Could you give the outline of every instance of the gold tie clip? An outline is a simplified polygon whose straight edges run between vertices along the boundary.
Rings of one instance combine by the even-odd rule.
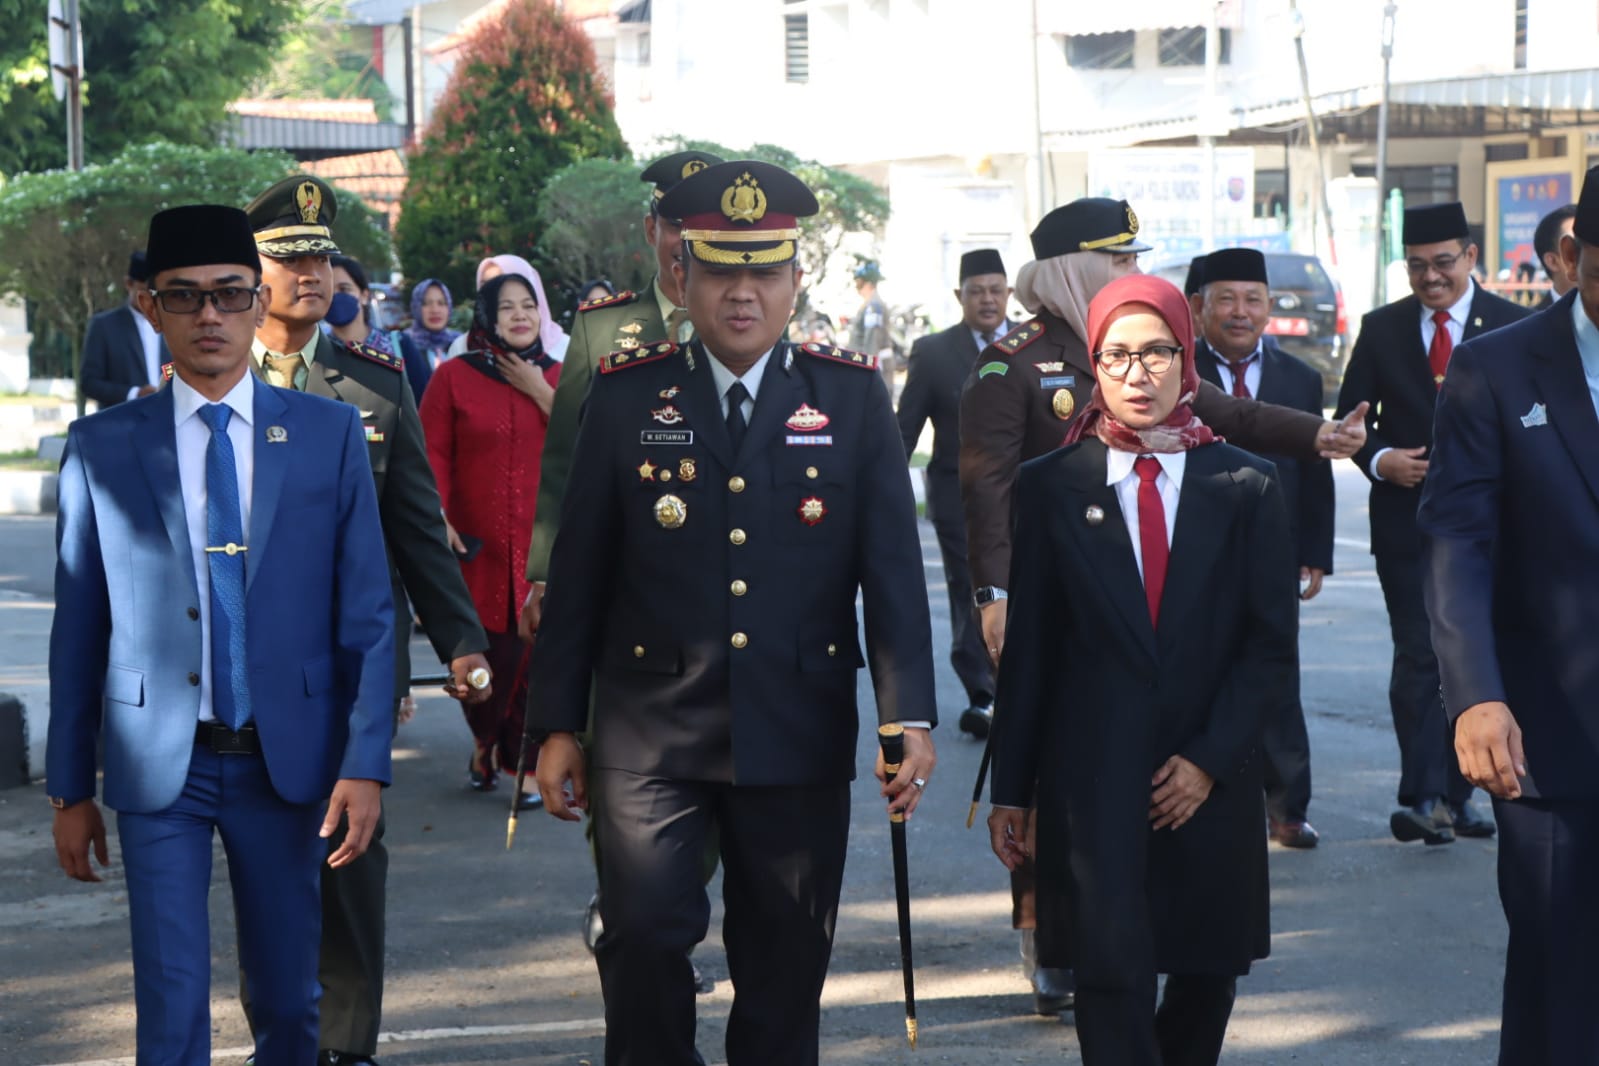
[[[216,547],[206,547],[205,552],[210,553],[221,552],[231,556],[248,551],[247,546],[230,542],[224,546]]]

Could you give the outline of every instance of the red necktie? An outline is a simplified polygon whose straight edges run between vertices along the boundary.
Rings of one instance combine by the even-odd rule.
[[[1453,343],[1447,327],[1450,317],[1448,310],[1438,310],[1433,313],[1432,317],[1435,324],[1435,332],[1428,351],[1429,364],[1436,388],[1441,389],[1444,379],[1446,368],[1452,352]]]
[[[1167,571],[1169,552],[1164,507],[1156,481],[1162,469],[1158,460],[1151,456],[1141,456],[1135,461],[1134,468],[1140,479],[1138,491],[1138,514],[1144,585],[1152,624],[1158,628],[1159,608]]]
[[[1250,399],[1252,395],[1246,381],[1247,368],[1256,357],[1253,354],[1239,361],[1225,361],[1232,376],[1232,383],[1231,394],[1236,397]]]

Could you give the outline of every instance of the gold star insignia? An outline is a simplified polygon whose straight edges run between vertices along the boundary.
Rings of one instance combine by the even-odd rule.
[[[649,482],[653,480],[656,469],[656,465],[646,459],[641,465],[637,467],[637,472],[642,482]]]

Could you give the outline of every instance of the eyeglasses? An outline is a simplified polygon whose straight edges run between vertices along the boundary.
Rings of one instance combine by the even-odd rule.
[[[1447,275],[1464,255],[1463,253],[1437,255],[1431,260],[1416,258],[1406,260],[1406,266],[1408,273],[1412,276],[1423,276],[1431,270]]]
[[[208,298],[221,313],[241,313],[253,307],[259,289],[234,286],[227,286],[208,290],[184,288],[158,290],[152,289],[148,290],[164,311],[174,314],[195,314],[201,312]]]
[[[1108,377],[1119,380],[1127,376],[1135,359],[1149,375],[1154,376],[1169,370],[1183,350],[1180,346],[1155,344],[1136,352],[1120,349],[1106,349],[1094,354],[1095,361]]]

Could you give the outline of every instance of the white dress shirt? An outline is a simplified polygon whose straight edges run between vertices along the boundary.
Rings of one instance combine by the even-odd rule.
[[[1465,293],[1461,299],[1447,309],[1449,316],[1446,325],[1452,345],[1451,350],[1461,343],[1466,322],[1475,293],[1475,280],[1469,280]],[[1433,318],[1435,311],[1423,305],[1420,309],[1421,338],[1424,352],[1429,352],[1438,327]],[[1378,471],[1378,462],[1392,447],[1378,449],[1372,458],[1369,472],[1375,481],[1385,481]]]
[[[1114,488],[1131,542],[1136,564],[1141,578],[1144,573],[1138,507],[1138,496],[1141,480],[1133,466],[1139,455],[1116,449],[1107,449],[1107,467],[1106,484]],[[1155,482],[1164,510],[1166,541],[1169,549],[1174,535],[1181,484],[1186,465],[1186,451],[1152,454],[1163,467]]]
[[[213,721],[209,566],[205,549],[208,545],[206,454],[212,434],[198,411],[210,402],[175,374],[170,385],[173,392],[177,454],[181,490],[195,572],[202,646],[199,720]],[[221,402],[234,409],[227,430],[234,453],[241,508],[241,525],[248,545],[253,490],[253,404],[254,374],[246,373]],[[254,563],[247,551],[244,556],[246,573]]]
[[[742,382],[749,396],[742,405],[746,426],[752,418],[757,394],[771,355],[771,350],[764,354],[741,376],[736,375],[707,349],[707,353],[711,354],[710,365],[719,400],[719,407],[725,421],[728,414],[728,391],[735,382]]]
[[[1597,413],[1599,413],[1599,331],[1584,309],[1582,300],[1573,300],[1572,311],[1576,342],[1591,400]]]
[[[137,308],[129,307],[142,344],[143,362],[146,372],[148,384],[159,388],[162,380],[161,371],[161,340],[147,318]],[[142,386],[134,385],[129,388],[126,399],[131,400],[137,397]]]
[[[1251,397],[1257,398],[1262,374],[1263,346],[1258,340],[1254,352],[1245,358],[1249,360],[1243,369],[1245,385]],[[1231,393],[1234,385],[1235,375],[1231,362],[1212,346],[1212,351],[1222,378],[1224,391]]]

